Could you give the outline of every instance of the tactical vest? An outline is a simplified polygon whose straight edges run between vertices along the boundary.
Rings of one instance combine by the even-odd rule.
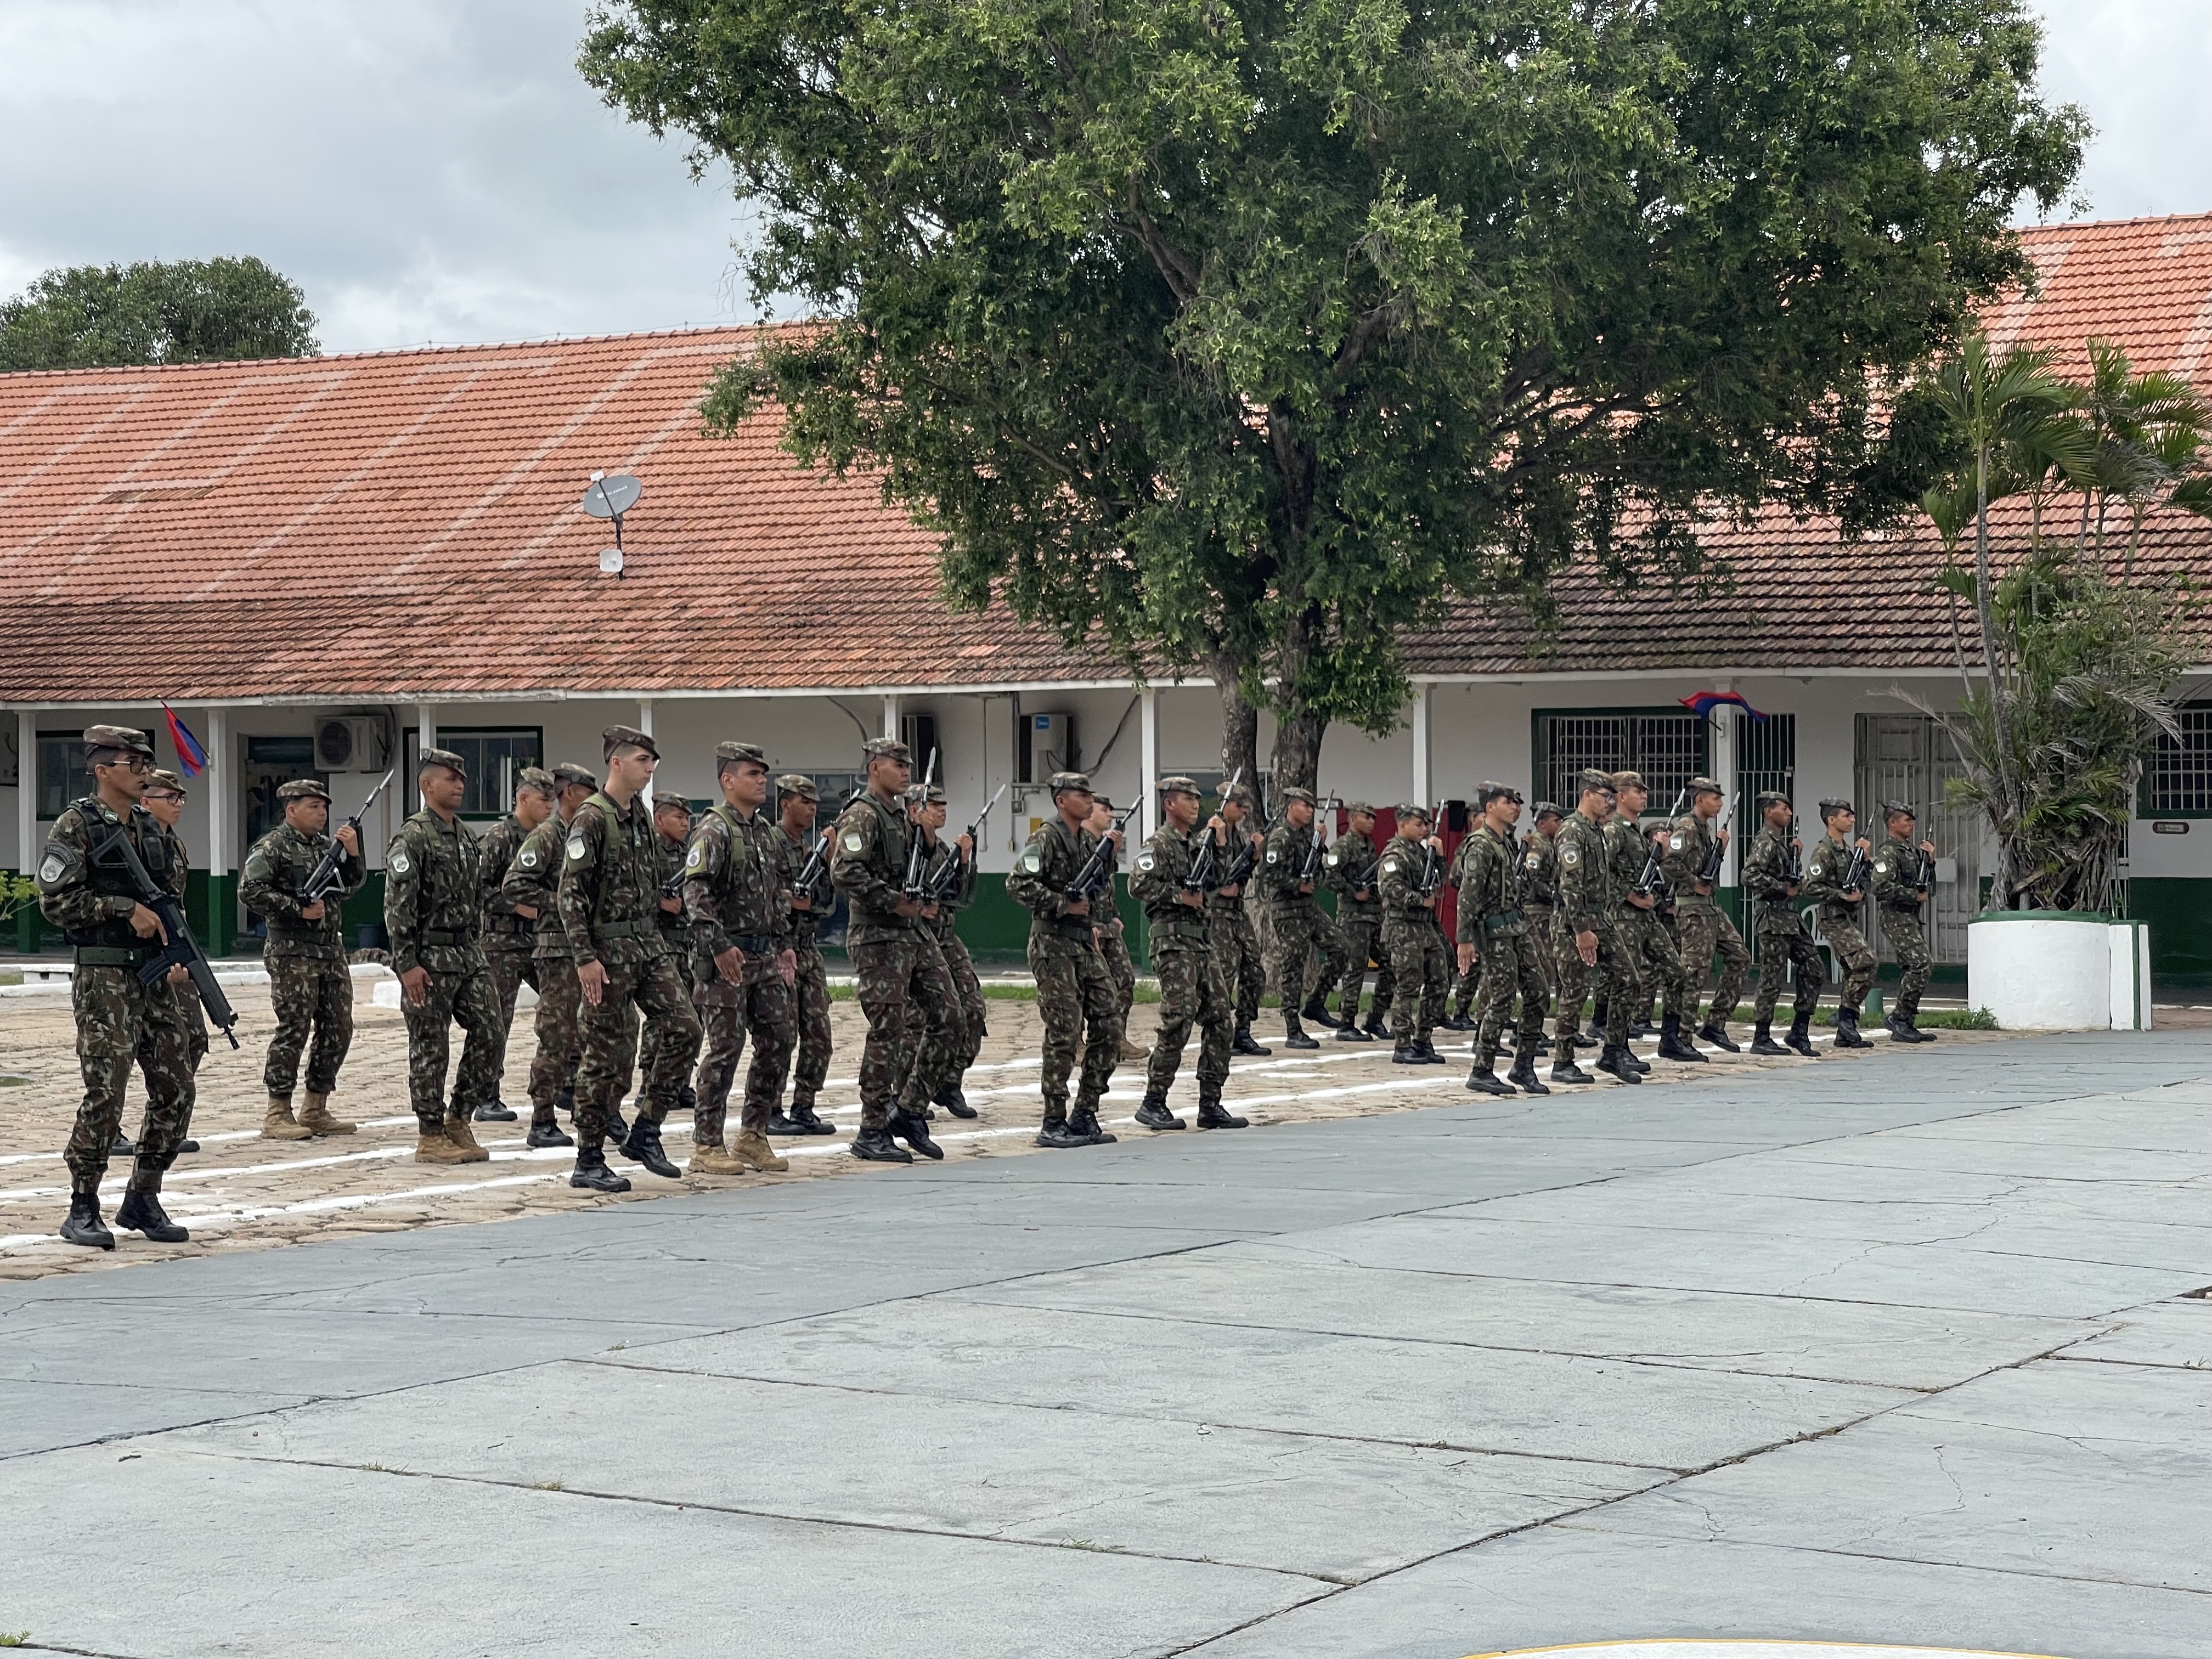
[[[583,807],[598,807],[605,830],[600,856],[591,876],[590,924],[594,943],[620,938],[657,936],[658,866],[653,843],[659,838],[649,810],[642,810],[635,799],[629,816],[602,790],[588,798]],[[628,880],[611,879],[617,871],[627,875]],[[568,831],[572,840],[577,833],[573,821]]]
[[[143,894],[112,839],[119,831],[109,822],[98,799],[87,797],[72,804],[88,826],[88,886],[102,896],[123,896],[136,903],[143,902]],[[134,807],[128,823],[134,823],[142,833],[137,837],[140,859],[156,888],[167,891],[171,866],[168,839],[143,809]],[[94,927],[66,930],[65,936],[72,945],[116,945],[135,947],[159,944],[137,938],[126,916],[105,920]]]

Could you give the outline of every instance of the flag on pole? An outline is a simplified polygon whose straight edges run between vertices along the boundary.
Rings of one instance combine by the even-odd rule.
[[[204,747],[179,716],[165,702],[162,705],[168,728],[183,769],[189,776],[198,777],[205,769],[206,756]]]
[[[1692,694],[1678,699],[1681,705],[1691,709],[1705,719],[1712,720],[1715,708],[1723,706],[1739,707],[1756,720],[1763,721],[1769,717],[1756,709],[1741,694],[1732,691],[1707,690]]]

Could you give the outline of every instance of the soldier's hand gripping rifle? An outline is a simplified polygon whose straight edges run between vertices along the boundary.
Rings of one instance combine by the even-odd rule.
[[[1321,813],[1324,808],[1331,808],[1342,805],[1337,797],[1327,797],[1316,803],[1314,819],[1312,824],[1313,840],[1297,879],[1301,885],[1309,883],[1318,884],[1320,864],[1328,846],[1322,830]]]
[[[1182,883],[1182,891],[1205,897],[1215,884],[1218,862],[1214,855],[1215,838],[1208,829],[1204,835],[1200,850]],[[1218,793],[1224,801],[1241,780],[1243,767],[1240,766]]]
[[[1915,886],[1924,894],[1932,892],[1935,873],[1935,860],[1931,851],[1923,846],[1918,854],[1918,866]]]
[[[801,896],[810,895],[817,888],[825,871],[836,823],[846,811],[868,793],[865,785],[851,793],[819,831],[808,857],[794,880],[794,892]]]
[[[928,848],[924,838],[915,833],[910,840],[909,854],[903,884],[903,893],[906,899],[926,903],[925,891]],[[923,804],[927,804],[927,791],[933,783],[937,760],[937,750],[932,749],[921,787]]]
[[[211,964],[193,934],[176,897],[153,880],[125,832],[118,827],[91,854],[96,863],[114,854],[137,890],[138,900],[160,921],[167,942],[139,969],[138,978],[149,987],[164,979],[173,967],[184,966],[191,978],[209,1020],[221,1030],[234,1050],[240,1046],[234,1029],[239,1018],[213,974]]]
[[[967,861],[956,845],[951,856],[937,866],[927,885],[927,901],[934,903],[950,900],[957,891],[967,869]],[[983,823],[1010,787],[1003,783],[964,832],[972,847]]]
[[[1726,837],[1743,795],[1740,790],[1721,817],[1715,843],[1698,874],[1699,882],[1708,885],[1718,883],[1725,860],[1727,844]]]
[[[1852,854],[1839,889],[1839,893],[1864,892],[1869,856],[1865,837],[1861,837],[1852,848]]]
[[[1110,835],[1121,830],[1139,808],[1134,805],[1115,816],[1109,834],[1102,836],[1096,848],[1073,883],[1065,890],[1063,896],[1070,903],[1088,901],[1109,889],[1119,851]]]
[[[1647,854],[1645,862],[1632,890],[1637,896],[1649,897],[1656,896],[1659,890],[1662,872],[1662,862],[1658,842],[1647,836]],[[1686,784],[1679,794],[1674,805],[1666,816],[1666,823],[1670,826],[1678,818],[1688,799],[1689,792]]]
[[[307,878],[298,899],[303,908],[322,901],[325,896],[339,884],[339,871],[343,859],[349,856],[335,832],[329,846]],[[352,829],[358,842],[362,823],[394,775],[397,768],[389,769],[361,807],[339,830]]]

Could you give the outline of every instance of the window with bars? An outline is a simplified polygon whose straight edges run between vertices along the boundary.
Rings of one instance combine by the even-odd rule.
[[[1747,825],[1756,825],[1759,816],[1756,802],[1761,792],[1774,791],[1795,799],[1796,744],[1796,717],[1793,714],[1771,714],[1760,720],[1741,712],[1735,715],[1738,784],[1742,792],[1741,818]]]
[[[1702,716],[1680,709],[1537,710],[1534,716],[1534,773],[1540,796],[1571,811],[1581,793],[1577,775],[1586,767],[1610,772],[1632,769],[1642,775],[1659,811],[1673,801],[1687,781],[1709,768],[1707,723]]]
[[[2185,705],[2178,710],[2179,738],[2161,733],[2147,758],[2141,789],[2141,811],[2143,815],[2212,815],[2212,703]]]

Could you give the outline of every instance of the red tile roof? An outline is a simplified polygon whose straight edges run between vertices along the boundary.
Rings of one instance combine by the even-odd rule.
[[[882,507],[874,480],[805,473],[776,447],[774,410],[728,441],[702,435],[695,402],[714,367],[745,349],[750,331],[727,329],[304,360],[0,377],[0,701],[130,702],[269,696],[328,699],[1010,684],[1120,678],[1103,655],[1073,653],[1001,613],[954,614],[937,602],[933,538]],[[1612,591],[1573,571],[1559,584],[1563,629],[1534,655],[1523,620],[1469,605],[1407,644],[1417,672],[1464,673],[1708,667],[1942,667],[1952,657],[1948,612],[1924,590],[1941,555],[1924,532],[1842,547],[1827,525],[1775,520],[1707,533],[1737,571],[1732,592],[1703,599]],[[2044,281],[2040,296],[1996,308],[1994,331],[2080,351],[2093,333],[2118,339],[2140,368],[2172,368],[2212,386],[2212,216],[2039,228],[2026,234]],[[590,471],[636,471],[646,492],[627,520],[628,574],[617,581],[597,573],[608,529],[578,507]],[[2153,528],[2141,562],[2152,569],[2212,565],[2212,526],[2176,517]]]

